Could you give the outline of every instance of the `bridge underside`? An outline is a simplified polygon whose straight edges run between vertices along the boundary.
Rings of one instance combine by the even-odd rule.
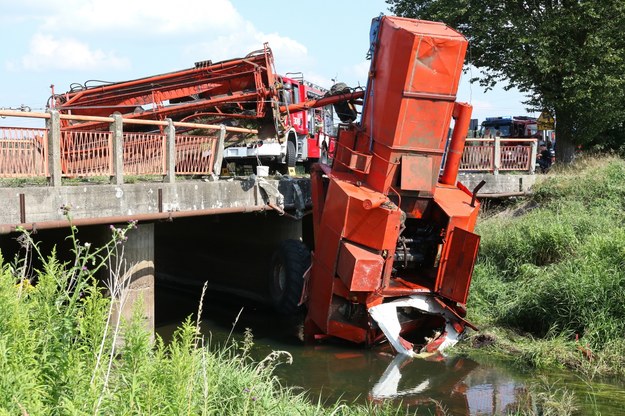
[[[188,247],[179,247],[189,243],[195,246],[205,240],[218,240],[214,234],[218,228],[206,224],[201,217],[208,218],[224,214],[267,211],[288,212],[289,216],[301,217],[311,205],[309,179],[271,179],[252,176],[241,180],[197,181],[180,181],[173,183],[145,183],[114,185],[82,185],[55,187],[30,187],[0,188],[0,198],[3,202],[3,208],[0,212],[0,247],[7,260],[16,250],[15,230],[19,227],[38,232],[36,240],[43,242],[43,252],[48,253],[54,246],[62,260],[72,254],[65,229],[71,224],[80,228],[79,237],[82,243],[88,242],[95,246],[101,246],[112,236],[108,226],[138,220],[137,228],[129,230],[124,247],[124,275],[127,279],[128,287],[124,302],[119,301],[117,312],[126,318],[131,316],[134,307],[141,307],[146,327],[154,329],[156,257],[165,250],[179,250],[177,256],[193,251]],[[264,225],[266,240],[301,236],[300,222],[291,221],[292,226],[279,221],[274,213],[275,220]],[[236,224],[241,220],[234,222],[228,233],[236,234],[240,241],[244,241],[246,230]],[[156,239],[156,224],[162,228],[160,240]],[[262,220],[251,218],[244,221],[249,225]],[[197,221],[191,223],[181,219],[196,217]],[[179,219],[167,227],[168,219]],[[157,268],[163,270],[165,263]]]
[[[136,220],[139,226],[129,232],[124,254],[129,274],[128,302],[120,308],[122,316],[130,317],[134,302],[140,299],[147,327],[154,328],[155,276],[166,279],[168,284],[184,284],[192,277],[201,282],[208,280],[217,287],[224,283],[237,293],[262,294],[266,285],[262,282],[273,249],[282,239],[310,237],[302,234],[302,221],[290,221],[287,217],[301,218],[311,206],[310,183],[308,178],[291,178],[271,179],[252,176],[248,178],[212,181],[180,181],[173,183],[145,183],[114,185],[83,185],[52,187],[28,187],[0,188],[0,199],[4,202],[0,214],[0,247],[4,251],[7,245],[14,244],[16,226],[37,231],[47,247],[58,246],[60,255],[68,233],[61,229],[72,224],[79,227],[81,241],[101,245],[111,236],[109,225]],[[526,191],[537,178],[533,175],[462,174],[459,179],[471,190],[484,178],[488,181],[481,194],[517,193]],[[226,214],[261,211],[287,212],[288,216],[220,216]],[[222,263],[236,266],[219,268]],[[182,218],[171,223],[166,220]],[[235,279],[232,275],[247,277]],[[242,247],[255,247],[249,251]]]

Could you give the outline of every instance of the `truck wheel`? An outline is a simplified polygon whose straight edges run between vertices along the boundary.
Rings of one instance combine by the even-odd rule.
[[[270,287],[270,297],[275,310],[282,314],[292,314],[300,309],[299,302],[301,298],[304,282],[304,273],[310,266],[310,253],[307,247],[301,242],[297,240],[285,240],[280,245],[278,249],[273,255],[271,264]]]
[[[295,167],[296,163],[296,149],[295,145],[292,141],[288,141],[287,143],[286,150],[286,163],[287,167]]]

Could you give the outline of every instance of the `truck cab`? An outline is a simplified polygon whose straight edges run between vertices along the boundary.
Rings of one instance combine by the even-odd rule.
[[[536,118],[524,116],[502,116],[498,117],[488,117],[482,122],[479,136],[485,138],[493,138],[497,136],[504,138],[522,138],[533,137],[537,132],[537,123]]]
[[[278,95],[279,105],[286,108],[286,112],[281,112],[279,120],[274,120],[275,132],[270,136],[244,144],[238,144],[227,146],[224,152],[224,158],[228,161],[236,161],[249,160],[253,163],[275,165],[285,167],[293,167],[298,163],[325,160],[334,148],[335,136],[331,133],[334,131],[333,108],[331,104],[320,107],[313,107],[295,111],[289,111],[288,107],[302,103],[323,98],[328,93],[326,89],[303,79],[302,73],[288,73],[287,76],[278,77]]]

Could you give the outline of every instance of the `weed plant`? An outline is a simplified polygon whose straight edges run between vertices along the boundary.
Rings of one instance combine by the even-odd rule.
[[[25,232],[20,238],[26,254],[11,264],[0,256],[0,415],[259,415],[311,415],[402,414],[402,408],[387,406],[335,404],[329,408],[309,401],[306,395],[284,387],[272,373],[275,366],[290,359],[289,353],[275,352],[260,362],[253,362],[249,354],[253,337],[248,333],[244,340],[217,351],[208,347],[199,332],[199,323],[187,318],[167,345],[145,328],[139,307],[130,321],[119,320],[113,311],[125,301],[128,285],[123,260],[123,243],[134,225],[123,228],[112,228],[113,236],[109,243],[98,249],[78,242],[76,229],[72,227],[74,261],[61,264],[54,252],[45,256]],[[32,256],[39,257],[43,265],[39,270],[31,270]],[[102,282],[95,278],[107,270],[108,278]]]
[[[469,301],[470,318],[482,326],[491,337],[498,340],[495,344],[507,352],[516,352],[519,360],[540,367],[557,364],[576,367],[600,374],[625,374],[625,200],[625,161],[614,157],[580,159],[570,168],[560,170],[535,186],[532,196],[520,205],[483,219],[478,226],[478,233],[482,235],[480,254],[476,266]]]

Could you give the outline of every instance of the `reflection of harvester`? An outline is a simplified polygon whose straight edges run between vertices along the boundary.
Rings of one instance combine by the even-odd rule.
[[[282,77],[274,72],[272,51],[266,44],[263,50],[250,53],[246,57],[219,62],[201,61],[191,68],[134,80],[96,85],[72,84],[70,92],[52,95],[49,105],[61,113],[79,116],[108,116],[116,112],[122,114],[125,119],[142,120],[164,120],[168,117],[174,121],[216,124],[257,130],[258,134],[227,131],[224,157],[229,160],[248,159],[294,166],[296,162],[319,158],[321,151],[327,149],[333,140],[329,135],[328,126],[332,126],[332,102],[353,98],[352,94],[336,95],[323,105],[308,106],[298,111],[290,108],[307,101],[321,98],[329,92],[298,77]],[[109,125],[104,122],[77,120],[62,120],[62,131],[87,132],[108,131]],[[126,124],[123,130],[144,132],[154,127],[137,124]],[[216,136],[216,131],[201,132],[201,135]]]
[[[471,106],[454,102],[467,45],[464,37],[444,24],[385,16],[372,20],[373,53],[360,124],[345,125],[340,129],[333,168],[315,164],[312,173],[314,247],[311,267],[303,284],[307,308],[305,334],[309,340],[333,337],[370,345],[387,338],[397,351],[413,356],[417,346],[429,352],[451,345],[469,324],[462,318],[480,238],[472,233],[480,207],[472,193],[456,181],[458,168],[471,115]],[[298,283],[287,279],[306,266],[309,257],[298,242],[292,241],[283,245],[274,263],[274,280],[286,287],[285,294],[289,295]],[[453,116],[455,123],[444,169],[439,177],[448,131]]]

